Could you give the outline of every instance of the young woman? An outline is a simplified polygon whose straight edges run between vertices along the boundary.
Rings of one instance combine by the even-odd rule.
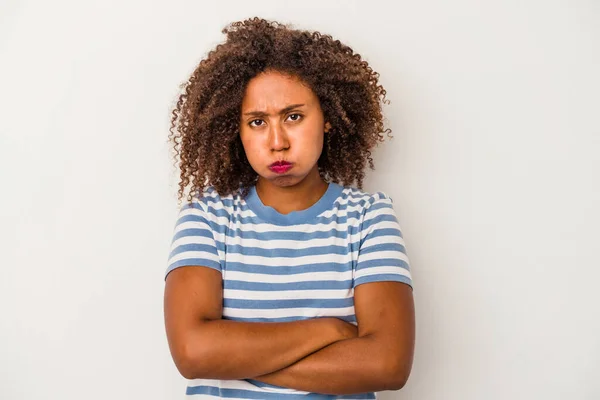
[[[386,92],[378,82],[378,76],[357,53],[331,37],[256,18],[231,24],[222,31],[228,37],[202,60],[188,81],[173,113],[171,135],[181,170],[179,200],[191,184],[186,204],[180,207],[167,268],[164,306],[166,331],[172,357],[180,373],[188,380],[187,395],[194,398],[277,399],[374,399],[376,391],[401,389],[408,379],[413,361],[415,328],[411,278],[404,240],[389,197],[382,192],[368,193],[361,190],[366,164],[373,168],[371,150],[384,136],[381,106]]]

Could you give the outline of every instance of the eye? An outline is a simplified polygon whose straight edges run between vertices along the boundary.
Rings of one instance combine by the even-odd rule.
[[[295,114],[291,114],[287,117],[292,119],[292,121],[297,121],[301,119],[302,117],[302,115],[297,113],[293,113]],[[290,118],[294,116],[295,116],[297,117],[295,118]]]
[[[252,126],[260,126],[263,124],[259,125],[251,125],[255,122],[257,121],[264,122],[260,119],[257,119],[250,121],[249,125]]]

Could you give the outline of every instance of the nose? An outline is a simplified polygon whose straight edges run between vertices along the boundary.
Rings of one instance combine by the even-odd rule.
[[[287,134],[284,128],[277,124],[272,124],[269,134],[269,144],[271,151],[281,151],[289,148],[289,142]]]

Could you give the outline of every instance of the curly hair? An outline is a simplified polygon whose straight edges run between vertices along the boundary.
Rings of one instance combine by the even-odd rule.
[[[227,38],[225,42],[217,45],[198,65],[188,80],[179,87],[185,89],[180,95],[172,114],[169,139],[173,144],[175,165],[180,160],[179,202],[190,182],[192,186],[186,200],[192,201],[192,193],[200,192],[210,185],[222,196],[239,191],[245,196],[249,187],[256,183],[258,176],[247,160],[239,134],[241,106],[246,86],[253,77],[266,70],[273,70],[298,77],[313,90],[320,102],[325,121],[329,121],[332,127],[325,136],[323,150],[318,162],[318,170],[323,180],[362,188],[365,164],[374,169],[371,151],[376,144],[384,140],[383,133],[391,134],[391,129],[384,129],[381,103],[390,103],[385,98],[386,91],[378,82],[379,75],[356,53],[348,46],[326,34],[294,29],[287,25],[255,17],[251,19],[230,23],[221,31]]]

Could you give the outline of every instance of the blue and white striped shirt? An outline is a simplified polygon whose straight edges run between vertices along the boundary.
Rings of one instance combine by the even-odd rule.
[[[360,284],[378,281],[398,281],[412,286],[409,262],[401,230],[393,208],[391,198],[381,192],[370,194],[357,189],[330,183],[324,195],[308,209],[282,214],[262,203],[253,186],[245,199],[237,194],[220,197],[213,187],[207,188],[199,198],[181,208],[175,227],[166,275],[174,269],[183,266],[204,266],[220,271],[223,279],[223,318],[236,321],[259,322],[280,322],[322,317],[336,317],[357,324],[354,309],[354,288]],[[222,380],[194,379],[188,381],[186,395],[197,399],[376,399],[375,393],[337,396],[312,393],[270,385],[250,379],[242,380]]]

